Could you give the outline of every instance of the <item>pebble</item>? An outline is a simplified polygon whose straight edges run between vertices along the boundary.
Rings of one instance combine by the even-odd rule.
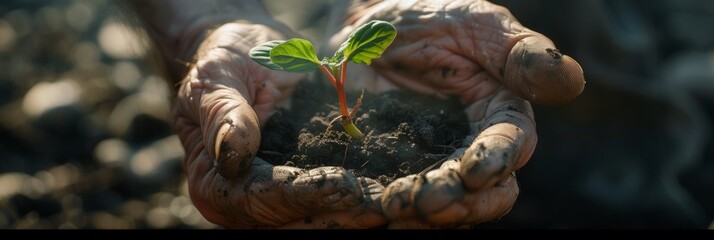
[[[179,140],[170,124],[170,90],[157,70],[146,58],[146,47],[137,34],[118,22],[106,0],[72,0],[52,2],[37,1],[11,2],[0,8],[0,65],[5,66],[0,77],[0,112],[4,116],[0,121],[0,154],[4,157],[0,165],[0,228],[33,229],[95,229],[158,228],[219,228],[204,219],[188,198],[180,162],[184,154]]]
[[[85,31],[89,25],[95,18],[95,14],[94,10],[91,6],[84,2],[75,2],[65,9],[64,14],[65,19],[69,26],[75,30],[79,32]]]
[[[126,26],[113,20],[106,20],[100,30],[99,29],[98,41],[101,48],[104,53],[111,57],[119,59],[136,59],[144,56],[148,47],[142,42],[137,34]]]
[[[28,91],[23,100],[23,111],[32,118],[35,118],[53,109],[61,107],[75,104],[79,101],[80,91],[81,91],[80,86],[75,80],[69,79],[62,79],[55,82],[42,82],[37,84]]]
[[[0,20],[0,53],[7,52],[11,51],[14,47],[16,40],[17,36],[16,32],[11,24],[4,20]]]

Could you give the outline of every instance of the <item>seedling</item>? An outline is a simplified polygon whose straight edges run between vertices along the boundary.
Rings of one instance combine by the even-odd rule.
[[[319,61],[312,43],[307,40],[299,38],[293,38],[289,40],[276,40],[263,43],[251,49],[249,53],[251,58],[268,69],[302,73],[312,72],[319,69],[326,75],[336,89],[341,115],[332,122],[339,119],[346,133],[353,138],[360,138],[364,135],[352,122],[361,103],[361,96],[350,111],[348,110],[344,88],[345,87],[347,62],[370,65],[373,59],[379,58],[396,36],[396,30],[393,25],[384,21],[374,20],[361,26],[349,35],[348,39],[340,45],[333,57],[320,59]],[[334,76],[338,75],[339,79]]]

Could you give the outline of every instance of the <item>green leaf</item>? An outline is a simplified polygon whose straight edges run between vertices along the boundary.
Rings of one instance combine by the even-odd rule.
[[[321,63],[317,57],[312,43],[304,39],[294,38],[277,45],[270,52],[270,58],[273,63],[277,65],[285,71],[294,72],[299,72],[303,73],[315,71]]]
[[[253,48],[249,51],[250,58],[260,64],[273,70],[283,70],[281,67],[272,62],[270,58],[270,51],[280,44],[286,42],[283,40],[275,40],[273,41],[265,42]]]
[[[373,59],[379,58],[384,51],[392,42],[396,35],[396,30],[394,26],[387,21],[373,20],[368,23],[360,27],[350,34],[347,40],[341,44],[341,45],[330,62],[334,62],[336,64],[341,64],[345,61],[351,61],[358,64],[362,64],[363,63],[369,65]]]

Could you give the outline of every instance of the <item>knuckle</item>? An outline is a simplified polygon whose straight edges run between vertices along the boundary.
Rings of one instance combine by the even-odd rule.
[[[459,198],[465,194],[459,175],[456,171],[448,169],[438,169],[428,173],[424,179],[417,186],[417,190],[413,200],[418,214],[422,217],[427,217],[432,214],[440,211],[446,208]]]
[[[483,138],[479,140],[466,151],[461,162],[460,175],[463,179],[464,186],[470,190],[476,190],[490,187],[494,185],[509,173],[515,162],[517,152],[510,139],[496,135],[487,138]]]

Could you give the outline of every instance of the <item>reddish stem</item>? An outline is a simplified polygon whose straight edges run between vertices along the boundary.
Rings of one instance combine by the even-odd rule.
[[[346,98],[344,88],[344,84],[346,76],[346,71],[347,61],[343,61],[341,68],[340,77],[339,81],[337,81],[337,90],[340,108],[341,115],[345,118],[349,119],[349,113],[347,107]]]
[[[344,61],[342,64],[341,68],[340,77],[340,83],[344,86],[345,81],[346,77],[346,70],[348,61]]]
[[[344,78],[346,70],[345,69],[346,65],[347,64],[343,63],[341,71],[340,80],[338,81],[334,76],[324,65],[320,65],[319,68],[330,80],[333,85],[337,90],[340,112],[343,117],[349,117],[344,89]]]
[[[319,67],[323,72],[330,80],[332,84],[336,89],[337,87],[337,81],[333,74],[323,65],[320,65]]]
[[[346,78],[346,70],[347,62],[344,62],[341,67],[339,82],[334,76],[324,65],[320,65],[319,67],[328,77],[337,91],[338,97],[341,116],[340,118],[342,125],[347,133],[353,138],[359,139],[363,136],[362,132],[355,126],[352,120],[352,116],[356,111],[356,110],[361,104],[362,95],[358,100],[352,112],[348,112],[345,93],[344,89],[344,85]]]

